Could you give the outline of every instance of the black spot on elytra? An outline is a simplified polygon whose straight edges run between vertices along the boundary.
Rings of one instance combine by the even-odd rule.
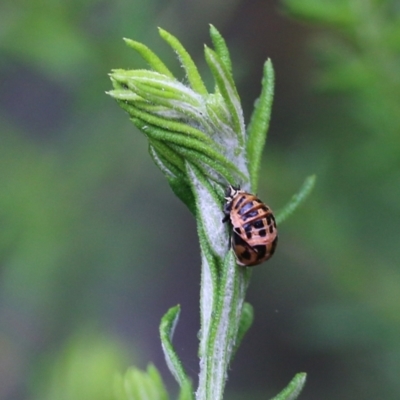
[[[252,230],[252,224],[248,223],[246,224],[244,224],[243,227],[246,233],[247,232],[248,232]]]
[[[269,232],[272,234],[274,231],[274,227],[275,226],[271,225],[269,227]]]
[[[257,252],[257,260],[260,260],[264,258],[266,254],[267,248],[265,245],[256,245],[253,247],[256,252]]]
[[[244,241],[240,235],[235,232],[234,231],[232,238],[232,240],[235,246],[247,246],[247,244],[245,240]]]
[[[252,233],[250,229],[249,231],[246,231],[246,237],[249,239],[253,238],[252,237]]]
[[[258,214],[257,210],[252,210],[254,211],[249,212],[244,215],[242,215],[242,220],[245,221],[250,218],[256,217]]]
[[[246,197],[243,195],[238,201],[235,206],[235,209],[239,209],[241,205],[245,199]],[[240,211],[239,213],[241,213]]]
[[[246,260],[250,260],[251,259],[251,255],[248,249],[247,249],[243,251],[240,255],[241,258]]]
[[[253,224],[256,229],[260,229],[264,227],[263,221],[262,220],[258,220],[253,223]]]
[[[265,237],[266,235],[266,230],[264,229],[260,229],[258,232],[260,237]]]
[[[252,208],[252,202],[250,202],[245,204],[244,204],[239,211],[239,214],[242,215],[246,213],[246,212]],[[245,196],[243,196],[241,200],[244,200],[245,198]],[[239,206],[239,201],[238,204]]]

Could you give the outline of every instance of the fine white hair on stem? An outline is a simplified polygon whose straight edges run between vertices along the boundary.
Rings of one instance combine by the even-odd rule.
[[[210,246],[216,256],[223,258],[229,246],[229,236],[226,226],[222,223],[223,215],[221,205],[215,197],[211,189],[209,184],[205,185],[204,181],[200,180],[193,166],[187,163],[187,170],[194,192],[198,211],[198,215],[201,220],[204,231]]]

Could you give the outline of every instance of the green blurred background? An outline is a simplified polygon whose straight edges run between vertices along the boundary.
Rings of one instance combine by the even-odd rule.
[[[272,120],[258,195],[278,210],[300,186],[306,175],[317,173],[317,186],[310,199],[280,229],[280,247],[272,260],[255,270],[247,299],[255,306],[255,321],[230,369],[226,399],[267,399],[281,389],[297,371],[309,372],[302,399],[400,399],[400,167],[400,2],[385,0],[293,0],[279,1],[211,0],[122,0],[114,1],[0,0],[0,400],[111,400],[112,373],[133,364],[143,369],[150,360],[158,367],[172,394],[178,390],[165,365],[158,336],[159,319],[168,308],[180,302],[183,308],[175,337],[176,348],[194,381],[198,372],[197,345],[200,261],[194,221],[188,211],[174,196],[147,153],[147,142],[105,91],[111,87],[107,74],[112,68],[142,68],[146,64],[123,43],[122,36],[148,44],[183,79],[179,64],[156,32],[159,25],[181,39],[212,86],[203,58],[203,43],[209,43],[208,24],[213,23],[226,38],[233,60],[234,72],[247,120],[260,88],[263,61],[270,56],[276,71],[277,82]]]

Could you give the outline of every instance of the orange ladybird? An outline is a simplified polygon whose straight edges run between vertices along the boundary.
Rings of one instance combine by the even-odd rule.
[[[222,222],[226,222],[230,220],[232,227],[232,231],[231,244],[237,259],[238,264],[242,266],[255,266],[267,260],[274,254],[277,244],[278,239],[277,228],[275,218],[270,208],[254,195],[241,190],[239,187],[229,186],[226,192],[225,203],[223,211],[225,216]]]

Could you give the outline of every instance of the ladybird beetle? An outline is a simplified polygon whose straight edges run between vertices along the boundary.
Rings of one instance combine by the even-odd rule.
[[[223,211],[225,215],[222,221],[224,223],[230,220],[233,229],[231,239],[231,244],[237,259],[238,264],[242,266],[255,266],[267,260],[273,255],[277,245],[278,237],[275,218],[270,208],[254,195],[241,190],[240,187],[229,186],[226,192],[225,203]]]

